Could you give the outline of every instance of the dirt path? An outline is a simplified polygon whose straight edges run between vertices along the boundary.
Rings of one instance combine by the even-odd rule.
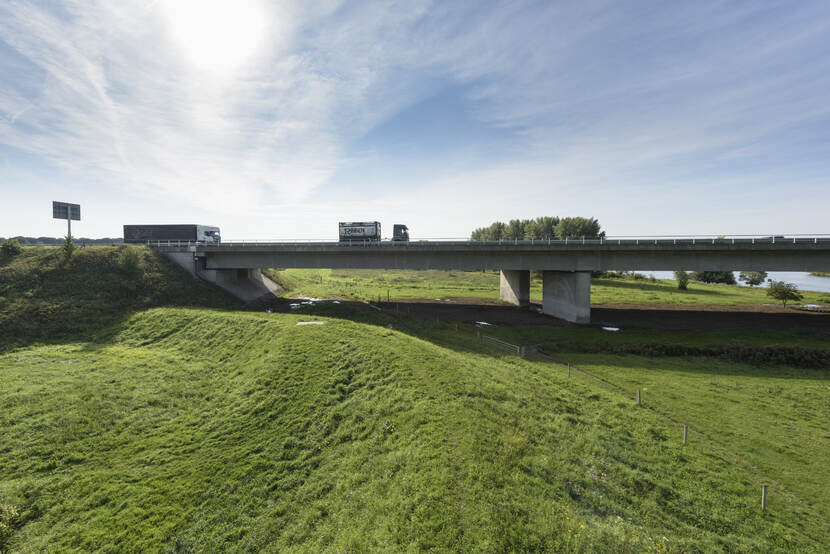
[[[830,313],[813,313],[775,305],[699,306],[689,306],[650,304],[607,304],[592,307],[591,326],[613,326],[623,328],[638,328],[680,330],[705,330],[734,329],[758,331],[772,330],[817,329],[830,331]],[[504,326],[531,325],[566,326],[571,324],[565,321],[538,313],[542,306],[535,304],[523,309],[482,299],[455,298],[438,300],[415,300],[399,302],[372,302],[383,310],[395,311],[421,318],[470,323],[481,322]],[[281,300],[271,305],[274,311],[291,311],[289,304],[299,300]],[[369,305],[358,301],[340,300],[341,305],[370,310]]]

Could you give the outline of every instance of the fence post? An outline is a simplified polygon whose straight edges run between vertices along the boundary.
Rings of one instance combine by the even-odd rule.
[[[684,445],[687,444],[687,434],[688,428],[686,424],[684,424],[683,427],[683,443]]]
[[[568,362],[567,366],[568,370],[568,376],[570,379],[571,375],[571,364]]]
[[[767,486],[766,484],[762,484],[761,506],[763,512],[764,510],[765,512],[766,504],[767,490]]]
[[[640,405],[641,403],[641,393],[640,389],[637,389],[636,392],[636,401],[637,405]]]

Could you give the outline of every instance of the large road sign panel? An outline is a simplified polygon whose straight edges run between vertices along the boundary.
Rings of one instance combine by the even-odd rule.
[[[53,218],[62,219],[81,220],[80,211],[80,205],[61,202],[53,201]]]

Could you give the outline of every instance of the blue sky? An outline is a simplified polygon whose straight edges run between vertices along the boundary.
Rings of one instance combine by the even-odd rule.
[[[0,235],[62,235],[64,224],[50,219],[51,199],[81,203],[85,219],[72,227],[77,236],[119,236],[124,222],[195,222],[222,226],[224,238],[334,238],[338,220],[371,220],[408,223],[415,237],[462,237],[494,220],[552,215],[596,216],[611,235],[770,233],[830,233],[830,5],[826,2],[619,2],[587,1],[561,2],[270,2],[263,0],[66,0],[62,2],[3,0],[0,13]]]

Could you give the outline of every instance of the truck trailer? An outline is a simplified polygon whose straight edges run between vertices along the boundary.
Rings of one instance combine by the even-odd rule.
[[[380,242],[381,238],[381,224],[378,222],[339,222],[339,242]]]
[[[378,222],[339,222],[339,241],[348,243],[355,242],[381,242],[381,224]],[[393,227],[393,233],[392,242],[409,242],[409,234],[407,226],[402,224],[395,224]]]
[[[219,227],[190,224],[173,224],[169,225],[123,225],[124,243],[139,243],[166,242],[170,241],[177,242],[195,242],[209,244],[217,244],[221,243],[220,231]]]

